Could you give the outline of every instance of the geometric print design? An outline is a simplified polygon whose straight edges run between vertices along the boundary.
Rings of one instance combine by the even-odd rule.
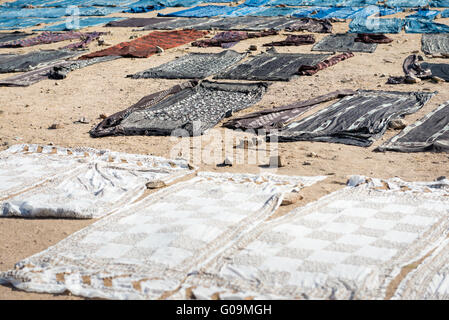
[[[68,290],[77,295],[115,299],[154,299],[163,297],[165,293],[175,290],[184,280],[188,274],[195,273],[201,266],[223,250],[234,244],[236,240],[253,227],[259,224],[274,212],[282,200],[282,193],[315,183],[325,177],[294,177],[290,176],[200,173],[197,177],[185,182],[178,183],[149,196],[130,206],[106,217],[42,252],[18,263],[14,270],[0,274],[0,278],[20,289],[31,291],[58,293]]]
[[[391,282],[403,267],[417,260],[446,238],[449,224],[449,184],[445,183],[445,191],[429,191],[437,185],[421,185],[427,192],[413,191],[413,184],[395,181],[403,188],[386,191],[367,184],[356,187],[347,187],[306,206],[295,210],[282,218],[264,223],[241,239],[238,243],[226,250],[207,265],[198,274],[190,276],[174,298],[183,298],[187,288],[192,288],[193,296],[207,300],[218,294],[220,298],[303,299],[383,299]],[[404,192],[406,185],[410,190]],[[391,187],[396,182],[389,182]]]

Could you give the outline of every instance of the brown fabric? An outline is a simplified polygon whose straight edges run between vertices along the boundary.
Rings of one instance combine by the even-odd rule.
[[[415,78],[426,79],[431,77],[432,73],[430,69],[424,69],[420,64],[421,61],[423,61],[423,57],[415,54],[409,56],[404,60],[403,65],[403,71],[405,76],[394,77],[390,77],[387,82],[387,84],[401,84],[406,83],[406,78]]]
[[[102,137],[112,135],[120,135],[125,133],[120,126],[121,121],[125,118],[131,113],[135,111],[147,108],[155,105],[170,95],[172,95],[186,88],[192,88],[198,85],[198,81],[192,80],[172,87],[166,90],[154,93],[144,97],[139,101],[137,103],[126,109],[116,113],[106,118],[96,126],[89,132],[92,137]]]
[[[376,43],[383,44],[390,43],[394,40],[388,37],[383,34],[358,34],[356,38],[355,37],[355,42],[372,43]]]
[[[349,90],[338,90],[309,100],[297,102],[289,105],[269,110],[265,110],[253,113],[236,118],[229,121],[224,124],[225,127],[236,129],[252,129],[254,130],[263,129],[267,130],[281,128],[288,123],[301,115],[315,107],[319,104],[350,95],[354,95],[357,91]]]
[[[82,56],[80,59],[87,59],[104,56],[117,56],[130,57],[145,58],[157,53],[157,46],[163,49],[167,49],[179,46],[190,42],[202,37],[208,33],[207,31],[185,30],[179,30],[166,32],[155,31],[147,35],[129,42],[123,42],[109,48]]]
[[[273,42],[264,44],[263,46],[298,46],[303,45],[314,44],[315,42],[315,37],[311,34],[306,34],[304,35],[288,35],[286,39],[281,41]]]
[[[308,75],[310,76],[316,73],[321,70],[325,69],[338,63],[354,56],[355,55],[351,52],[344,52],[346,53],[339,54],[323,61],[318,63],[317,65],[311,66],[304,65],[299,68],[298,73],[300,75]]]
[[[333,28],[332,24],[329,20],[325,19],[303,18],[299,19],[295,19],[294,23],[288,25],[284,30],[290,32],[301,31],[306,31],[314,33],[332,33]]]

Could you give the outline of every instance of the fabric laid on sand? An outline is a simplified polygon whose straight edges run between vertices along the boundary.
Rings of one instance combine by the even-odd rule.
[[[263,46],[298,46],[311,44],[315,43],[315,39],[314,35],[310,34],[305,34],[307,35],[288,35],[286,39],[281,41],[279,41],[263,44]]]
[[[430,20],[422,19],[418,19],[408,18],[406,19],[405,32],[408,33],[449,33],[449,26],[445,24],[437,23]]]
[[[199,300],[206,299],[264,299],[288,300],[292,299],[369,300],[384,300],[403,268],[417,261],[446,240],[448,227],[449,191],[446,181],[444,191],[440,191],[436,183],[410,183],[397,179],[382,181],[370,178],[371,182],[354,187],[348,187],[333,193],[303,207],[298,208],[281,218],[263,223],[246,234],[195,273],[190,275],[172,299],[185,299],[193,297]],[[431,274],[437,274],[437,268]]]
[[[409,125],[396,136],[378,148],[379,151],[385,151],[416,152],[449,152],[449,102],[446,102],[413,124]]]
[[[0,216],[7,217],[15,216],[25,218],[49,217],[58,218],[72,218],[81,219],[101,217],[118,209],[125,207],[142,195],[146,189],[145,183],[159,181],[167,183],[193,172],[186,161],[170,160],[157,157],[121,153],[91,149],[84,149],[80,150],[74,149],[56,148],[56,154],[62,153],[58,160],[71,168],[74,161],[80,163],[69,173],[59,175],[34,188],[9,198],[0,202]],[[90,155],[86,157],[80,156],[80,152],[86,152]],[[78,156],[68,156],[69,152]],[[5,163],[8,169],[8,158]],[[27,154],[22,154],[22,157],[27,157]],[[35,168],[25,168],[29,171]]]
[[[203,25],[208,25],[215,21],[221,20],[221,18],[197,18],[193,19],[185,18],[162,18],[165,19],[171,19],[169,20],[158,23],[148,25],[144,27],[143,26],[143,30],[167,30],[184,29],[188,29],[207,30],[207,27],[203,29]]]
[[[86,33],[81,37],[81,41],[69,44],[69,45],[62,47],[62,49],[66,49],[75,50],[87,48],[89,44],[95,40],[99,39],[99,37],[106,33],[100,32],[88,32],[90,33]]]
[[[233,46],[239,42],[239,41],[244,40],[251,38],[255,38],[269,36],[277,35],[279,31],[272,30],[265,31],[259,32],[249,33],[245,31],[226,31],[216,34],[213,38],[192,42],[192,46],[203,47],[211,47],[218,46],[224,48],[229,48]]]
[[[291,19],[291,23],[285,27],[285,30],[289,32],[302,31],[306,31],[316,33],[332,33],[333,28],[331,22],[328,20],[323,19],[323,20],[319,19],[307,18],[302,18],[300,19]]]
[[[400,76],[390,77],[387,82],[387,84],[397,84],[412,83],[416,83],[416,78],[423,80],[432,79],[437,80],[437,82],[445,81],[449,81],[449,64],[438,64],[421,62],[425,59],[423,57],[415,54],[414,54],[407,57],[404,61],[403,65],[403,69],[405,76]]]
[[[421,64],[422,68],[427,69],[431,71],[432,77],[437,77],[446,81],[447,82],[449,82],[449,64],[439,63],[427,63],[425,62]]]
[[[143,5],[145,6],[139,5],[132,6],[124,10],[123,11],[123,12],[128,13],[144,13],[158,10],[165,9],[165,7],[157,5]]]
[[[377,33],[396,34],[401,32],[405,24],[405,20],[397,18],[386,18],[384,19],[372,18],[370,19],[355,19],[350,22],[349,27],[349,33]]]
[[[296,102],[288,105],[268,110],[264,110],[248,114],[240,117],[234,118],[224,124],[225,127],[234,129],[253,130],[264,129],[268,130],[273,129],[280,129],[301,115],[311,110],[319,105],[319,104],[350,95],[356,94],[356,91],[348,90],[339,90],[320,96],[313,98],[309,100]]]
[[[174,20],[171,18],[131,18],[127,19],[118,21],[113,21],[106,24],[105,27],[143,27],[156,24],[159,23]]]
[[[350,58],[354,56],[355,55],[351,52],[347,52],[339,54],[338,54],[328,59],[326,59],[320,62],[315,65],[302,65],[298,70],[298,75],[310,76],[315,74],[320,71],[330,67]]]
[[[432,55],[449,55],[449,34],[443,34],[423,34],[422,39],[422,50],[425,54]]]
[[[212,258],[233,245],[246,233],[256,227],[273,214],[280,204],[284,193],[317,183],[325,177],[304,177],[271,175],[225,174],[202,172],[193,179],[173,185],[149,196],[129,207],[112,214],[81,230],[42,252],[32,256],[17,263],[14,270],[0,273],[0,281],[11,284],[21,290],[38,292],[61,293],[67,290],[73,294],[91,298],[124,299],[157,299],[179,287],[188,275],[193,274]]]
[[[0,35],[0,46],[4,45],[6,43],[23,39],[33,34],[29,33],[21,32],[15,31],[17,32],[1,32]]]
[[[95,57],[106,56],[110,55],[127,57],[146,58],[158,52],[157,46],[165,50],[171,48],[186,44],[204,36],[208,33],[204,31],[188,30],[176,30],[178,31],[162,32],[156,31],[144,36],[128,42],[123,42],[109,48],[88,54],[81,57],[80,59],[87,59]]]
[[[333,34],[327,36],[317,43],[312,47],[312,51],[338,52],[361,52],[372,53],[376,51],[377,45],[376,43],[370,43],[356,42],[357,34]]]
[[[184,79],[203,79],[209,76],[222,72],[240,61],[246,57],[246,53],[238,53],[232,50],[227,50],[220,53],[190,53],[174,60],[156,67],[128,76],[135,79],[146,78]]]
[[[112,135],[171,135],[174,130],[183,130],[191,136],[196,136],[213,127],[224,118],[229,116],[233,113],[247,108],[260,101],[268,86],[266,83],[240,83],[203,81],[199,83],[195,81],[191,81],[173,87],[167,90],[152,94],[143,98],[134,105],[105,119],[90,131],[91,137],[100,137]]]
[[[12,48],[17,47],[26,47],[43,44],[48,44],[67,40],[78,39],[88,37],[94,34],[97,38],[104,33],[100,33],[96,32],[92,33],[85,33],[69,31],[64,33],[44,32],[39,35],[35,37],[6,42],[7,43],[0,43],[0,47]]]
[[[418,11],[412,14],[407,16],[407,18],[415,18],[432,20],[436,18],[440,13],[440,11],[436,10],[418,10]]]
[[[42,67],[47,66],[56,62],[62,60],[73,57],[79,54],[78,52],[67,50],[43,50],[39,51],[34,51],[26,54],[20,55],[9,55],[5,57],[0,55],[0,73],[20,72],[27,71]]]
[[[315,54],[277,53],[274,49],[269,49],[267,52],[259,54],[250,60],[236,66],[228,71],[214,77],[214,79],[254,80],[283,81],[288,81],[293,77],[298,75],[298,71],[300,67],[305,65],[309,66],[313,66],[321,62],[330,56],[327,54]]]
[[[36,29],[33,31],[62,31],[77,30],[89,27],[98,26],[102,26],[109,22],[119,20],[123,20],[123,17],[91,17],[87,18],[82,18],[78,20],[74,21],[69,20],[63,23],[55,25],[48,26],[43,28]]]
[[[390,38],[382,34],[357,34],[357,36],[354,41],[358,42],[369,43],[379,43],[384,44],[393,42],[393,39]]]
[[[376,140],[380,138],[386,131],[390,121],[397,119],[417,111],[425,105],[435,93],[425,92],[364,91],[359,91],[357,94],[346,97],[326,108],[306,118],[288,125],[281,131],[277,134],[279,141],[316,141],[348,144],[363,147],[368,147]]]
[[[5,19],[4,21],[0,21],[0,30],[14,30],[27,28],[43,24],[52,24],[54,23],[63,21],[65,19],[57,18],[18,18],[16,19]]]
[[[11,86],[24,87],[29,86],[40,81],[48,79],[58,79],[56,80],[64,79],[67,75],[70,72],[77,69],[83,68],[90,65],[98,63],[105,62],[117,59],[122,57],[112,56],[108,56],[106,57],[100,57],[87,60],[79,60],[59,61],[42,68],[37,69],[9,77],[8,78],[0,79],[0,86]]]

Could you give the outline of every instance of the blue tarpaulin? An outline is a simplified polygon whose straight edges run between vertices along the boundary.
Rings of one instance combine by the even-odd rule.
[[[404,8],[424,7],[428,5],[429,5],[429,0],[387,0],[386,3],[387,6],[394,7],[406,7]]]
[[[68,8],[36,8],[24,9],[4,8],[0,8],[0,17],[1,19],[34,17],[41,18],[59,18],[70,15],[77,14],[81,16],[103,16],[111,14],[111,13],[123,11],[123,8],[109,7],[90,7],[88,8],[77,8],[76,11],[72,10]]]
[[[449,9],[447,9],[441,12],[441,17],[444,18],[448,18],[449,16]]]
[[[87,18],[83,18],[79,19],[79,25],[73,21],[69,20],[63,23],[42,28],[33,30],[34,31],[62,31],[75,30],[93,26],[100,26],[112,21],[121,20],[125,18],[123,17],[91,17]]]
[[[322,7],[310,7],[308,8],[301,8],[297,10],[294,14],[291,15],[294,17],[301,18],[310,17],[319,12],[322,10],[326,10],[328,8]]]
[[[430,3],[430,7],[439,8],[444,8],[449,7],[449,0],[430,0],[429,3]]]
[[[254,7],[242,5],[237,7],[236,6],[236,10],[231,12],[227,14],[227,17],[233,17],[246,16],[250,16],[255,14],[266,9],[266,7]]]
[[[432,20],[436,18],[440,13],[440,11],[436,10],[418,10],[418,11],[406,17],[408,18],[412,18],[425,19]]]
[[[253,16],[264,16],[268,17],[273,16],[290,16],[295,13],[298,9],[297,8],[285,7],[268,7],[261,11],[254,12],[248,15]]]
[[[382,19],[374,18],[369,19],[353,19],[349,25],[350,28],[349,33],[400,33],[405,23],[403,19],[396,18]]]
[[[64,19],[58,18],[14,18],[3,21],[0,22],[0,30],[14,30],[26,28],[35,26],[39,24],[50,24],[62,21]]]
[[[406,24],[405,29],[406,33],[449,33],[449,26],[444,24],[438,23],[436,23],[430,20],[424,19],[420,19],[406,18]]]

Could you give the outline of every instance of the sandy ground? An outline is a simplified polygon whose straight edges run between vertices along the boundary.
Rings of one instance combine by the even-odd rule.
[[[99,114],[109,115],[126,108],[146,95],[179,84],[182,80],[131,79],[124,76],[167,62],[188,52],[221,52],[219,48],[198,48],[184,45],[144,59],[121,59],[91,66],[70,73],[64,81],[45,80],[26,88],[0,88],[0,150],[17,143],[51,143],[65,147],[86,146],[117,151],[170,157],[171,148],[180,141],[167,137],[154,137],[150,136],[91,138],[87,132],[100,121]],[[291,175],[328,175],[326,180],[302,191],[304,199],[296,204],[280,208],[275,216],[279,216],[331,192],[343,187],[349,175],[358,174],[381,178],[399,177],[408,181],[429,181],[443,175],[449,176],[449,154],[418,153],[374,152],[375,148],[400,131],[388,130],[384,136],[368,148],[317,142],[301,142],[283,143],[278,146],[283,165],[275,173]],[[408,123],[415,121],[449,99],[449,83],[437,84],[427,82],[411,85],[385,85],[389,75],[402,75],[402,62],[406,56],[421,49],[421,35],[400,34],[391,36],[395,42],[379,46],[374,54],[355,53],[355,57],[323,71],[312,77],[300,77],[287,82],[273,83],[261,101],[251,108],[238,113],[238,115],[283,105],[341,89],[395,90],[400,91],[439,91],[437,95],[419,111],[405,118]],[[10,269],[20,260],[41,251],[94,222],[96,220],[83,220],[79,221],[47,219],[38,220],[16,219],[0,219],[0,272]],[[52,295],[21,292],[8,286],[0,286],[0,299],[80,299],[69,295]],[[82,31],[111,31],[104,39],[107,43],[114,44],[129,40],[132,35],[146,35],[151,31],[134,31],[130,28],[106,28],[92,27]],[[248,164],[237,164],[232,167],[220,168],[214,163],[197,163],[201,170],[223,172],[242,172],[259,173],[264,163]],[[284,32],[277,36],[242,41],[231,49],[241,52],[246,51],[250,45],[256,44],[260,52],[264,50],[263,43],[285,39]],[[39,49],[58,48],[70,42],[66,42],[21,49],[0,49],[0,53],[23,53]],[[311,45],[299,47],[277,47],[278,52],[310,52]],[[347,23],[335,23],[333,32],[347,32]],[[154,17],[155,13],[139,14],[115,14],[115,16]],[[74,124],[81,116],[90,119],[90,124]],[[222,134],[233,132],[218,125],[216,130]],[[89,48],[90,52],[105,48],[94,43]],[[48,127],[55,123],[63,125],[61,129],[49,130]],[[306,155],[312,151],[319,157],[310,158]],[[432,59],[432,62],[449,62],[442,59]],[[6,78],[13,74],[0,74],[0,78]],[[326,35],[316,34],[317,41]],[[207,141],[208,133],[202,138]],[[179,9],[165,9],[166,12]]]

